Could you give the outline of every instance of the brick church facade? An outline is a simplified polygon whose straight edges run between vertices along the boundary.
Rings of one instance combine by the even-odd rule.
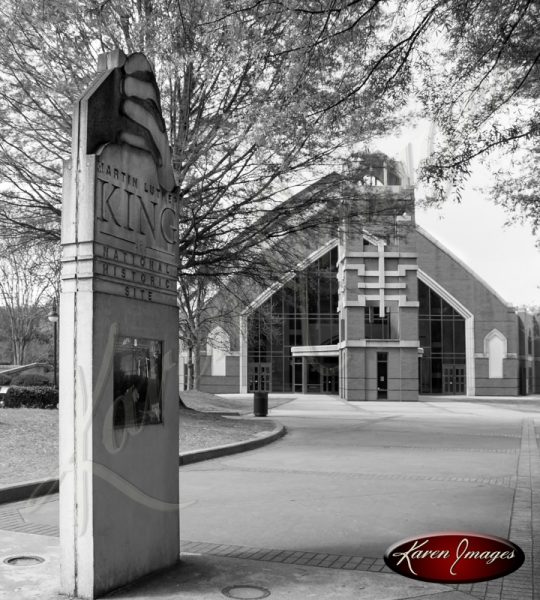
[[[540,393],[540,316],[518,311],[428,233],[414,223],[414,190],[399,163],[392,166],[380,162],[349,184],[356,197],[370,200],[365,206],[388,207],[367,223],[360,224],[357,214],[344,215],[334,233],[320,236],[314,248],[309,246],[296,269],[279,283],[261,291],[237,313],[237,327],[215,324],[201,358],[200,389],[218,394],[256,391],[336,394],[349,401],[373,400],[414,401],[422,395],[466,396],[513,396]],[[185,352],[180,361],[187,362]]]

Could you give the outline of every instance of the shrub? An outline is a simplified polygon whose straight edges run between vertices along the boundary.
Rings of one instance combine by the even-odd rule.
[[[14,375],[11,382],[13,385],[29,387],[38,386],[50,386],[51,382],[51,377],[47,375],[43,374],[31,373],[19,373],[21,374]]]
[[[8,390],[4,397],[4,408],[18,408],[22,407],[31,408],[57,408],[58,404],[58,390],[49,386],[34,386],[30,387],[16,386],[11,386]]]
[[[0,386],[10,385],[12,377],[9,375],[5,375],[1,373],[0,374]]]

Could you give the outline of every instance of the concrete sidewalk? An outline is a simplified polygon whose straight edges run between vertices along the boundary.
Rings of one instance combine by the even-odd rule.
[[[540,416],[536,403],[457,403],[450,401],[407,403],[374,402],[347,404],[331,396],[303,396],[270,412],[270,416],[285,424],[289,435],[273,444],[251,452],[181,467],[181,566],[113,593],[114,598],[159,598],[206,599],[241,598],[377,600],[421,599],[456,600],[475,598],[486,600],[534,600],[533,584],[540,591],[539,565],[535,571],[532,550],[539,542],[540,521],[533,507],[539,506],[540,468],[535,426]],[[509,538],[525,551],[527,558],[521,569],[506,578],[470,585],[449,586],[419,582],[391,573],[381,560],[386,547],[400,539],[439,530],[473,531]],[[1,506],[0,599],[57,598],[58,545],[54,536],[57,519],[54,495],[32,506],[22,503]],[[18,552],[45,557],[46,562],[32,566],[9,567],[1,560]]]

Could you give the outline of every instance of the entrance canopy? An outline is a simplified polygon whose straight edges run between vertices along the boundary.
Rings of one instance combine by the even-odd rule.
[[[291,347],[291,354],[295,357],[310,356],[314,357],[331,356],[339,356],[338,344],[332,345],[308,346],[295,346]]]

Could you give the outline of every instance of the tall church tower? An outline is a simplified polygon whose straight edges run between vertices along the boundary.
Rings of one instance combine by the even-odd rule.
[[[340,289],[339,313],[340,321],[340,394],[343,399],[354,401],[372,400],[413,401],[418,400],[418,363],[419,351],[418,330],[417,255],[414,234],[414,190],[401,165],[379,153],[360,157],[350,165],[348,183],[343,186],[343,201],[344,213],[339,236],[338,276]]]

